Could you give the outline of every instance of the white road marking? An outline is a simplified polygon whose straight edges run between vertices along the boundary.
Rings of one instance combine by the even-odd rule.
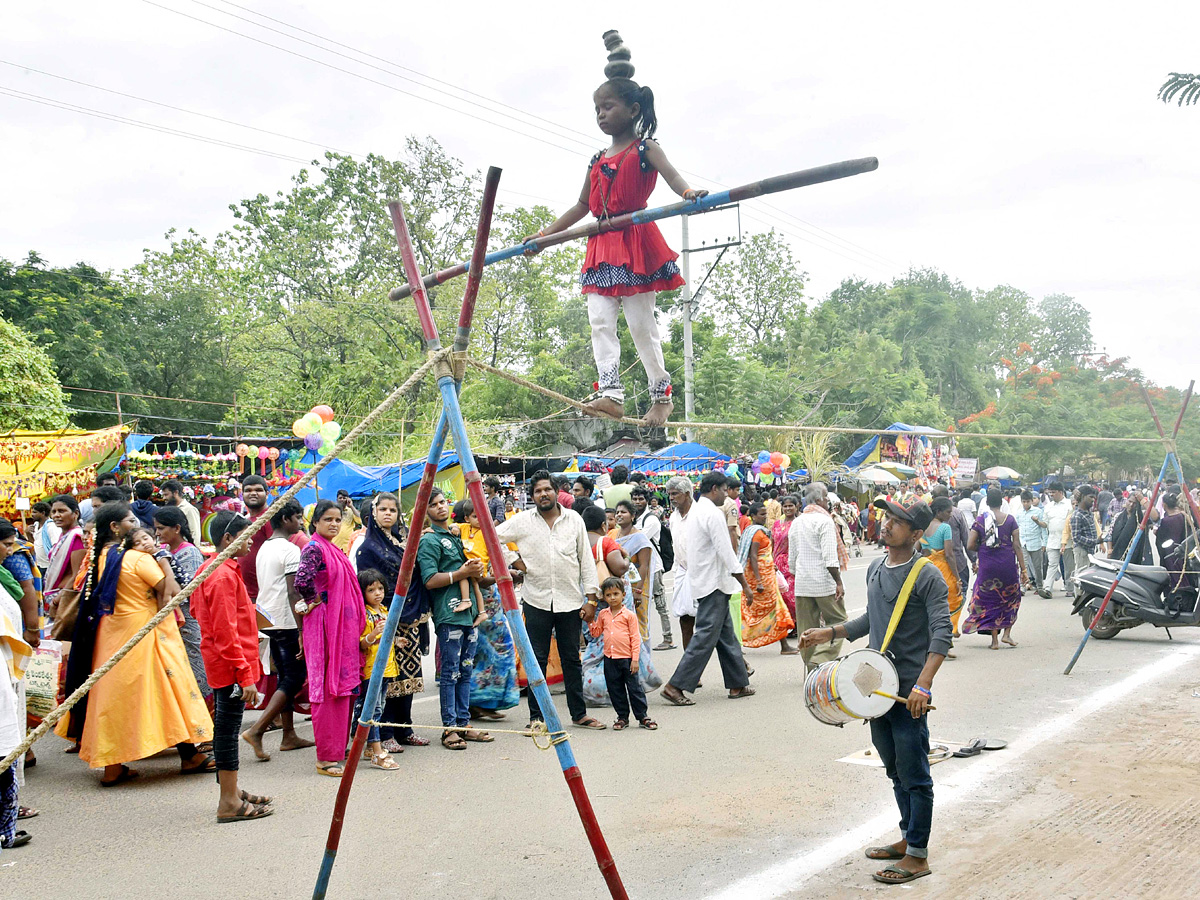
[[[1173,671],[1200,654],[1200,643],[1169,652],[1159,659],[1144,666],[1114,685],[1102,687],[1077,703],[1076,709],[1041,723],[1010,742],[1006,750],[985,757],[936,784],[938,809],[970,799],[977,801],[980,786],[1041,744],[1059,737],[1089,716],[1125,698],[1144,685]],[[858,853],[880,835],[895,829],[898,812],[890,806],[867,822],[848,830],[818,846],[762,871],[744,878],[709,896],[707,900],[768,900],[795,890],[806,881],[840,861],[845,856]]]

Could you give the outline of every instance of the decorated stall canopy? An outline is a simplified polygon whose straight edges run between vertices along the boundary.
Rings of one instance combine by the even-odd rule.
[[[262,475],[274,487],[286,487],[299,479],[304,461],[311,465],[319,457],[306,448],[302,440],[292,437],[240,437],[130,434],[125,442],[126,457],[121,466],[131,481],[148,480],[158,484],[173,479],[192,487],[224,484],[230,479],[252,474]]]
[[[16,512],[16,500],[21,497],[33,502],[61,493],[87,493],[94,485],[96,474],[112,468],[121,457],[126,429],[115,426],[110,428],[93,431],[66,429],[54,432],[10,431],[0,436],[0,514],[11,516]]]
[[[915,478],[923,485],[931,484],[939,479],[946,479],[952,486],[960,480],[957,473],[959,458],[955,440],[936,429],[893,422],[886,430],[896,434],[876,435],[871,437],[849,456],[843,465],[853,473],[864,466],[875,466],[890,470],[898,479]]]

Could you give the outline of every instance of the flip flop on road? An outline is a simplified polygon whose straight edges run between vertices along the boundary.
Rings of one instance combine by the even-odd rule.
[[[905,852],[896,850],[893,846],[888,845],[886,846],[873,847],[866,849],[865,854],[866,858],[874,860],[898,860],[903,859],[906,854]]]
[[[751,687],[747,686],[745,687],[731,690],[727,696],[731,699],[739,699],[756,695],[756,690]]]
[[[586,716],[578,720],[573,720],[572,724],[576,727],[594,730],[603,730],[608,727],[591,716]]]
[[[32,818],[38,816],[41,812],[34,808],[23,806],[18,806],[18,820]]]
[[[489,743],[495,740],[488,732],[471,729],[467,729],[458,731],[463,740],[470,742]]]
[[[977,738],[951,753],[954,758],[967,758],[979,755],[987,743],[986,738]]]
[[[915,872],[911,872],[896,865],[891,865],[876,873],[872,873],[872,878],[878,882],[885,884],[902,884],[932,874],[931,870],[927,869]]]
[[[204,760],[199,765],[181,767],[180,775],[191,775],[216,771],[217,766],[212,756],[206,756]]]

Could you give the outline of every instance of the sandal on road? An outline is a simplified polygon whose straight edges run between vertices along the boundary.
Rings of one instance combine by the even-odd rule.
[[[924,876],[932,874],[931,870],[927,869],[914,872],[904,869],[896,865],[889,865],[879,872],[872,874],[872,878],[878,882],[885,884],[903,884]]]
[[[572,724],[576,727],[594,730],[603,730],[608,727],[591,716],[586,716],[578,720],[573,720]]]
[[[442,746],[451,750],[465,750],[467,746],[466,743],[456,730],[447,730],[443,732],[441,740]]]
[[[131,781],[139,777],[138,772],[122,764],[119,774],[113,780],[105,780],[103,779],[99,782],[102,787],[110,787]]]
[[[467,729],[458,731],[463,740],[470,742],[487,743],[494,742],[495,738],[487,732],[473,729]]]
[[[658,725],[654,720],[648,717],[641,719],[639,723],[640,727],[649,730],[658,730]]]
[[[4,842],[0,843],[0,848],[7,850],[22,846],[29,843],[33,837],[29,833],[23,830],[17,830],[12,839]]]
[[[216,771],[217,766],[212,756],[206,756],[202,762],[198,765],[181,767],[180,775],[191,775]]]
[[[264,818],[273,814],[274,810],[269,804],[254,804],[244,800],[235,814],[226,816],[217,815],[217,823],[223,824]]]
[[[625,730],[628,726],[628,721],[624,719],[617,719],[612,726],[613,730]]]
[[[669,685],[663,687],[661,694],[662,698],[671,704],[675,706],[683,707],[695,705],[695,701],[687,697],[677,688]]]
[[[252,805],[260,806],[269,805],[274,801],[271,797],[255,795],[243,790],[239,795],[241,800]]]
[[[747,686],[745,687],[731,690],[727,696],[731,699],[739,699],[752,696],[756,694],[756,690],[751,687]]]
[[[371,756],[370,763],[371,767],[383,770],[397,770],[401,767],[390,755],[385,752],[380,754]]]
[[[889,845],[868,848],[865,852],[866,858],[873,860],[887,860],[887,861],[903,859],[906,854],[904,851],[900,851]]]
[[[25,806],[18,806],[18,820],[32,818],[37,816],[41,813],[37,809]]]
[[[320,774],[330,777],[341,778],[344,774],[344,768],[342,763],[334,762],[320,764],[319,762],[316,766],[316,771]]]

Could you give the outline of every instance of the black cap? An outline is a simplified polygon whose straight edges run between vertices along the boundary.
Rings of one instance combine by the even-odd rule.
[[[908,522],[916,529],[923,531],[927,528],[933,519],[933,515],[928,505],[918,498],[905,505],[879,498],[874,501],[873,505],[877,508],[885,509],[893,516]]]

